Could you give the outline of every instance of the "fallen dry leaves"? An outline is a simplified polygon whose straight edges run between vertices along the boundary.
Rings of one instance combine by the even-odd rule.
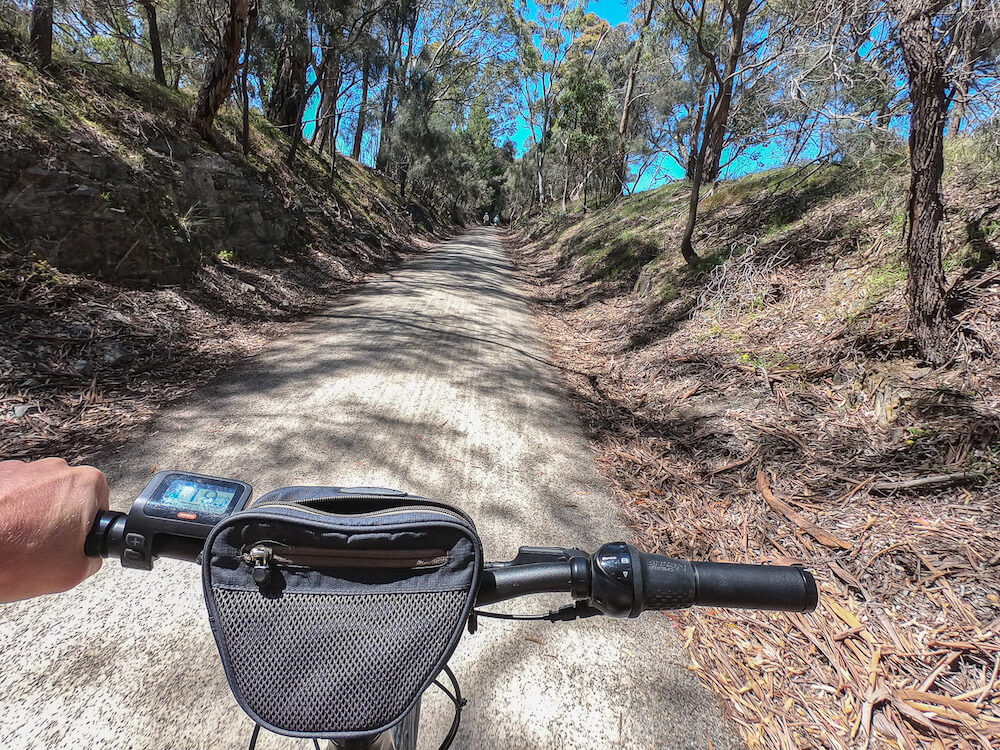
[[[810,313],[802,279],[784,278],[774,264],[765,268],[770,283],[797,309],[787,316],[729,316],[725,335],[708,334],[696,301],[678,318],[620,289],[596,290],[569,267],[558,268],[539,249],[511,244],[565,380],[594,441],[599,461],[618,494],[640,544],[649,550],[692,559],[806,565],[820,584],[820,607],[805,615],[701,609],[672,614],[684,634],[695,672],[718,695],[750,748],[992,748],[1000,746],[1000,501],[996,456],[1000,413],[995,362],[986,359],[934,373],[916,370],[891,349],[901,327],[899,307],[880,311],[880,323],[856,330],[801,323]],[[982,354],[1000,342],[989,315],[970,317],[968,350]],[[995,312],[1000,296],[995,284],[982,287],[973,307]],[[749,266],[739,283],[751,284]]]

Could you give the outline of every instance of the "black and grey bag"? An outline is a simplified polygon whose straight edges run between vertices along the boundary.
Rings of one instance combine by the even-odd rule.
[[[228,681],[240,706],[261,726],[281,734],[309,738],[348,739],[383,732],[404,717],[440,672],[454,650],[473,606],[483,565],[481,544],[471,518],[451,506],[386,490],[365,488],[291,487],[269,492],[248,509],[224,519],[207,538],[203,559],[203,585],[210,621]]]

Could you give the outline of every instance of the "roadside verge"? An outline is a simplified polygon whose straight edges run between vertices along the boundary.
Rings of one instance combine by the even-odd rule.
[[[720,698],[749,747],[988,747],[1000,740],[996,635],[1000,632],[996,478],[988,470],[996,424],[988,389],[975,399],[921,371],[892,373],[856,339],[820,342],[816,359],[764,359],[759,350],[733,357],[705,330],[712,321],[691,308],[674,318],[627,287],[595,284],[566,258],[512,235],[506,243],[597,453],[601,470],[614,487],[639,543],[648,550],[686,558],[755,563],[804,564],[818,575],[821,606],[814,614],[792,615],[704,609],[670,614],[684,634],[693,669]],[[773,347],[784,346],[783,317],[771,316]],[[892,421],[893,411],[922,421],[907,430]]]

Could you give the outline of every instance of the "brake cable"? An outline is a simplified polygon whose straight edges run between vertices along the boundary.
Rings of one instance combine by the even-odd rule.
[[[477,609],[473,610],[473,616],[497,619],[526,621],[527,620],[544,620],[552,622],[569,621],[605,614],[601,611],[589,606],[587,602],[581,600],[574,604],[565,606],[547,613],[542,613],[523,615],[508,613],[491,612]]]
[[[437,679],[432,683],[439,688],[453,703],[455,707],[455,711],[452,723],[448,733],[438,750],[448,750],[451,746],[457,734],[461,720],[461,712],[467,703],[467,700],[462,697],[458,681],[450,667],[445,665],[442,671],[448,676],[454,690],[454,694],[450,691]]]

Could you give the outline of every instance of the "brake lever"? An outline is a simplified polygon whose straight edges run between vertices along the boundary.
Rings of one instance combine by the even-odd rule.
[[[590,558],[590,554],[582,550],[574,548],[521,546],[513,560],[497,562],[488,562],[485,566],[485,570],[492,570],[531,564],[557,562],[566,562],[575,557]]]

